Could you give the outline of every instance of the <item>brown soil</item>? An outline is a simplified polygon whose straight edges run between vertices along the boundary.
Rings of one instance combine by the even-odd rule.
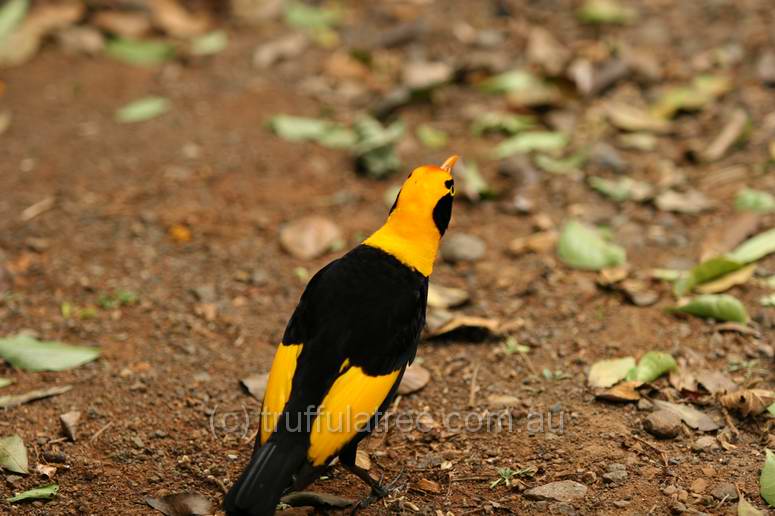
[[[26,373],[0,365],[0,375],[16,381],[4,394],[63,384],[75,385],[67,394],[7,410],[0,418],[0,434],[19,433],[30,447],[30,464],[55,462],[60,493],[54,501],[2,506],[11,514],[151,514],[144,497],[198,490],[217,505],[249,455],[255,419],[244,429],[242,415],[256,413],[259,404],[240,389],[238,378],[269,369],[274,347],[304,286],[296,268],[316,271],[336,254],[311,261],[292,259],[278,247],[278,227],[301,215],[322,214],[339,223],[350,243],[379,225],[385,214],[383,194],[389,184],[359,177],[346,153],[283,141],[266,131],[264,121],[278,112],[318,116],[321,106],[297,87],[300,78],[317,73],[328,50],[317,48],[269,73],[260,73],[250,64],[254,46],[285,29],[279,24],[258,29],[229,28],[231,43],[223,53],[201,62],[142,70],[102,58],[72,57],[49,45],[30,63],[1,73],[6,92],[0,100],[13,114],[12,126],[0,138],[0,259],[12,273],[10,291],[0,304],[0,336],[30,328],[46,339],[100,345],[102,359],[65,373]],[[399,412],[428,411],[438,423],[452,410],[485,413],[488,395],[507,394],[520,398],[511,432],[391,432],[366,441],[375,469],[391,479],[403,470],[398,490],[365,513],[471,514],[509,511],[520,514],[665,514],[696,478],[708,479],[706,492],[684,495],[687,507],[714,514],[732,514],[736,504],[708,496],[716,483],[732,482],[761,509],[758,480],[765,445],[773,439],[771,420],[761,417],[735,421],[740,433],[734,449],[697,453],[690,446],[700,434],[688,429],[674,440],[657,441],[641,429],[645,413],[634,406],[597,402],[586,385],[586,370],[595,360],[662,349],[693,364],[725,370],[734,362],[751,361],[752,369],[729,374],[742,382],[755,378],[771,388],[773,312],[757,303],[766,290],[749,284],[732,291],[747,305],[763,338],[718,331],[712,323],[670,315],[661,310],[673,303],[667,284],[654,284],[662,299],[653,307],[633,307],[621,295],[596,287],[594,274],[568,270],[551,253],[511,256],[508,241],[533,230],[534,219],[500,209],[520,185],[514,178],[497,176],[497,163],[482,158],[494,141],[470,138],[462,108],[487,101],[470,87],[452,84],[433,107],[419,103],[401,110],[409,126],[432,120],[453,135],[448,148],[432,152],[411,144],[400,149],[406,167],[442,160],[451,151],[478,158],[484,175],[503,192],[502,200],[456,204],[451,231],[479,235],[488,245],[484,258],[473,264],[437,264],[433,280],[471,290],[474,302],[463,311],[507,321],[510,334],[531,347],[529,359],[501,352],[503,338],[424,341],[418,352],[433,379],[423,391],[400,399]],[[690,183],[717,202],[717,209],[701,215],[669,215],[647,204],[609,202],[575,179],[545,174],[531,191],[541,212],[557,225],[571,214],[610,224],[636,270],[695,262],[703,240],[723,230],[733,213],[731,198],[741,185],[775,191],[772,173],[756,173],[766,161],[766,119],[775,109],[775,95],[755,80],[755,53],[768,42],[775,19],[768,0],[729,2],[644,2],[636,2],[642,16],[636,25],[599,31],[576,23],[571,2],[406,2],[406,13],[426,15],[432,29],[419,46],[435,58],[466,54],[444,26],[459,17],[474,25],[524,33],[523,24],[545,24],[571,47],[610,37],[643,46],[665,66],[665,83],[692,78],[691,58],[725,43],[738,43],[745,53],[736,69],[736,88],[718,108],[682,124],[680,137],[663,137],[654,153],[622,152],[634,172],[648,178],[654,162],[668,157],[683,166]],[[755,129],[752,141],[720,164],[698,165],[686,159],[686,142],[715,136],[728,106],[747,107]],[[175,105],[170,113],[139,125],[119,125],[111,117],[118,106],[147,94],[165,94]],[[529,501],[523,490],[564,478],[587,484],[587,496],[568,504]],[[94,318],[63,318],[60,306],[95,307],[100,296],[121,288],[139,294],[139,304],[97,312]],[[336,466],[312,488],[354,499],[367,494],[357,480]],[[73,409],[83,412],[77,442],[62,441],[58,415]],[[729,183],[702,183],[712,172],[736,163],[750,166],[748,174]],[[385,22],[379,8],[353,11],[351,21],[377,29]],[[489,487],[503,467],[536,472],[508,486]],[[55,207],[27,222],[19,221],[24,208],[53,195]],[[563,428],[530,428],[527,413],[562,418]],[[2,497],[45,482],[38,474],[0,488]],[[628,479],[610,484],[601,478],[610,463],[626,464]],[[178,244],[167,232],[176,223],[191,229],[192,241]],[[523,51],[524,41],[515,37],[498,48],[510,58]],[[514,18],[495,18],[493,3],[512,7]],[[421,478],[439,483],[439,494],[422,490]],[[541,373],[545,368],[566,373],[564,379],[548,380]],[[192,291],[212,286],[213,299],[198,299]],[[774,273],[775,256],[761,262],[760,269]],[[475,370],[477,387],[473,407],[468,407]],[[675,496],[662,493],[667,485],[679,488]],[[721,420],[715,404],[705,410]],[[201,151],[191,158],[192,143]]]

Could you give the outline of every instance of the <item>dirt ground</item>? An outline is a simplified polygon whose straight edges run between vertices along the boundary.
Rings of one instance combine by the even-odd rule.
[[[617,291],[597,286],[597,273],[570,270],[550,251],[516,255],[508,250],[511,240],[575,217],[609,226],[617,242],[626,248],[631,271],[691,267],[705,242],[725,232],[734,216],[734,194],[744,186],[775,193],[775,178],[766,143],[775,139],[775,92],[757,80],[756,59],[766,48],[775,49],[775,14],[769,0],[681,2],[633,0],[640,17],[634,24],[601,28],[582,25],[574,17],[575,1],[390,2],[378,7],[350,6],[344,25],[355,34],[376,33],[419,16],[428,28],[412,42],[383,51],[396,63],[419,57],[458,62],[478,58],[524,63],[525,36],[530,26],[545,26],[574,53],[596,59],[616,40],[652,55],[660,74],[650,85],[626,78],[604,92],[538,115],[551,118],[559,111],[576,120],[573,141],[607,141],[626,164],[626,174],[657,184],[659,163],[668,160],[685,175],[686,183],[714,201],[713,209],[697,214],[662,212],[651,203],[613,202],[588,187],[583,178],[537,172],[503,173],[502,164],[487,157],[498,138],[470,136],[468,112],[502,102],[458,80],[438,91],[432,102],[415,102],[398,110],[410,130],[425,121],[448,132],[451,140],[439,150],[426,149],[409,133],[398,149],[405,170],[385,182],[357,175],[348,153],[284,140],[267,131],[266,120],[278,113],[313,116],[331,112],[345,122],[390,88],[378,81],[364,97],[321,101],[306,78],[327,73],[322,64],[337,50],[316,46],[267,70],[256,69],[251,57],[255,47],[289,31],[279,20],[250,27],[223,22],[230,38],[228,48],[211,58],[142,69],[102,57],[72,56],[50,43],[28,64],[0,71],[4,91],[0,105],[12,112],[12,124],[0,138],[0,265],[5,265],[6,292],[0,300],[0,336],[30,329],[43,338],[101,346],[101,359],[65,373],[28,373],[0,364],[0,376],[16,381],[4,394],[63,384],[75,386],[62,395],[9,409],[0,414],[0,434],[19,433],[30,448],[30,463],[54,464],[60,493],[53,501],[2,505],[3,514],[153,514],[144,497],[196,490],[217,506],[249,456],[253,432],[259,403],[241,389],[238,379],[268,369],[274,350],[308,276],[340,253],[309,260],[290,257],[277,243],[282,224],[308,214],[327,216],[341,228],[349,246],[380,225],[387,212],[383,194],[416,164],[439,163],[453,151],[479,163],[482,174],[500,194],[482,202],[457,201],[449,234],[466,233],[482,238],[487,250],[477,262],[437,263],[432,281],[469,290],[473,300],[456,312],[498,319],[505,329],[482,340],[461,336],[423,341],[418,354],[432,379],[422,391],[400,398],[398,413],[428,412],[438,424],[452,411],[484,415],[497,394],[517,397],[510,431],[451,432],[444,429],[381,433],[365,442],[375,472],[390,480],[403,472],[396,491],[365,514],[602,514],[735,513],[737,502],[712,496],[715,486],[728,481],[766,513],[757,482],[766,446],[773,447],[772,419],[731,417],[739,432],[730,449],[692,450],[701,433],[685,426],[677,439],[657,440],[642,429],[646,409],[597,400],[585,381],[589,366],[597,360],[658,350],[671,352],[683,366],[722,370],[741,385],[772,388],[774,310],[758,303],[768,290],[752,282],[729,291],[744,302],[752,317],[751,334],[720,330],[717,323],[665,313],[675,301],[666,282],[647,282],[660,298],[653,306],[635,306]],[[606,98],[688,81],[707,67],[721,67],[734,78],[734,87],[709,110],[678,118],[673,134],[659,136],[655,150],[637,151],[618,146],[617,134],[582,117]],[[751,115],[751,138],[713,163],[698,161],[692,150],[712,139],[738,105]],[[150,93],[167,96],[174,109],[141,124],[117,124],[112,115],[119,106]],[[529,500],[525,490],[565,478],[587,485],[587,494],[570,502]],[[312,489],[357,500],[367,493],[357,480],[335,465]],[[452,25],[462,22],[503,35],[494,45],[475,48],[452,33]],[[58,416],[73,409],[83,412],[76,442],[63,441]],[[99,307],[100,296],[119,290],[136,292],[139,303],[108,309]],[[2,498],[45,482],[35,472],[0,488]],[[26,208],[50,196],[56,200],[51,208],[26,222],[19,217]],[[652,393],[656,398],[686,399],[663,378]],[[533,201],[532,213],[515,213],[510,207],[517,193]],[[86,317],[63,316],[62,304],[96,309]],[[503,352],[508,335],[530,348],[528,354]],[[177,224],[191,230],[190,242],[175,241],[168,231]],[[760,276],[775,274],[775,255],[758,262]],[[511,482],[490,486],[507,467],[520,472]],[[725,47],[741,53],[731,64],[716,64]],[[626,478],[605,479],[613,464],[624,464]],[[716,403],[700,408],[728,427]],[[584,172],[616,176],[594,160]],[[758,231],[774,226],[773,214],[760,217]]]

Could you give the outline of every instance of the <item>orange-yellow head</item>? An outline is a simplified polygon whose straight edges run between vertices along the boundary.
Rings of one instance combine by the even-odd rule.
[[[414,169],[404,183],[389,213],[386,223],[363,243],[379,248],[394,256],[407,265],[414,268],[426,276],[430,275],[441,238],[449,225],[455,191],[452,170],[459,156],[453,155],[440,166],[426,165]]]

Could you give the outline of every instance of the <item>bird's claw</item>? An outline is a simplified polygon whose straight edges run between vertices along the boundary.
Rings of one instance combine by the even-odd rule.
[[[379,481],[375,481],[371,486],[371,491],[369,495],[357,503],[352,509],[351,516],[355,515],[360,510],[366,508],[375,502],[389,495],[393,491],[397,489],[397,485],[404,472],[403,468],[396,477],[396,478],[386,485],[381,484],[384,478],[384,472],[382,473]]]

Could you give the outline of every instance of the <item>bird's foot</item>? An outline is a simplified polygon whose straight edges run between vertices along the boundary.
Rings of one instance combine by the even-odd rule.
[[[379,481],[375,480],[371,476],[367,474],[368,481],[362,476],[360,474],[356,473],[360,478],[370,485],[371,491],[369,495],[357,503],[352,509],[351,516],[355,515],[358,511],[366,508],[375,502],[389,495],[392,491],[396,489],[397,485],[403,474],[403,468],[393,481],[387,484],[383,484],[384,472]]]

